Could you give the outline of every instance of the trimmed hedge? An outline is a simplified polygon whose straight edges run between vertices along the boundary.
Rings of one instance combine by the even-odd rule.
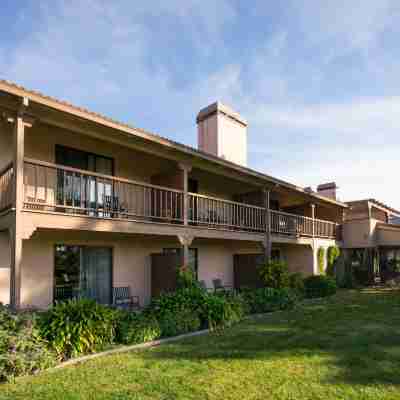
[[[305,294],[307,298],[317,298],[330,296],[336,293],[337,289],[336,281],[332,278],[327,276],[319,275],[315,275],[317,276],[312,276],[308,277],[304,280],[305,290]]]
[[[139,344],[155,340],[161,337],[161,330],[159,322],[154,317],[154,316],[142,314],[137,314],[125,311],[121,311],[118,316],[116,330],[116,342],[124,344]]]
[[[278,289],[270,288],[261,288],[256,290],[242,289],[242,295],[248,305],[249,313],[262,313],[291,308],[293,307],[298,299],[298,296],[294,290],[287,288]]]

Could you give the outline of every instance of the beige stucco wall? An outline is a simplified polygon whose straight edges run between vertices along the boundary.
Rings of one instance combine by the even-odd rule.
[[[54,246],[59,243],[93,246],[105,246],[113,248],[113,278],[114,286],[130,286],[133,294],[139,296],[142,304],[146,304],[150,300],[151,292],[151,254],[161,252],[163,248],[179,247],[178,240],[174,238],[152,237],[78,232],[38,231],[28,240],[24,241],[23,252],[21,297],[23,306],[47,307],[52,302],[53,292]],[[199,265],[199,279],[206,281],[207,286],[212,287],[212,279],[219,278],[227,285],[233,285],[233,255],[241,253],[260,253],[260,247],[255,243],[227,241],[195,240],[191,247],[198,249]],[[4,291],[9,292],[9,287],[5,286]]]
[[[307,276],[312,275],[314,270],[314,258],[312,246],[302,245],[283,244],[278,247],[281,249],[281,258],[287,262],[290,273],[299,272]]]
[[[41,123],[36,123],[31,129],[27,130],[25,137],[25,157],[55,163],[55,147],[57,144],[89,152],[108,157],[113,158],[115,170],[114,175],[122,178],[141,181],[150,183],[152,176],[157,174],[164,173],[171,169],[177,169],[177,165],[165,159],[162,159],[156,156],[126,148],[112,143],[100,140],[53,126]]]
[[[9,303],[9,298],[10,290],[9,292],[10,278],[10,268],[11,260],[10,243],[9,236],[8,232],[0,232],[0,303],[7,304]]]
[[[343,248],[360,248],[371,247],[375,246],[375,237],[374,235],[375,227],[377,220],[364,219],[358,220],[346,221],[343,226]]]
[[[380,246],[393,246],[395,247],[400,246],[400,227],[394,226],[382,225],[377,227],[377,235],[376,233],[377,244]]]

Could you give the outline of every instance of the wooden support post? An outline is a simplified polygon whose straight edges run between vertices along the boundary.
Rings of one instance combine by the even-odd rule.
[[[271,223],[270,202],[270,191],[271,190],[268,189],[264,190],[265,200],[265,243],[264,248],[265,256],[265,260],[268,261],[271,259],[272,248],[271,229]]]
[[[316,208],[315,204],[311,204],[311,208],[312,224],[312,236],[314,239],[316,231],[315,226],[315,206]]]
[[[191,170],[191,166],[186,164],[180,163],[179,166],[183,173],[183,190],[184,194],[183,207],[183,216],[184,224],[186,227],[189,223],[189,197],[188,193],[189,179],[189,174]]]
[[[178,238],[180,243],[182,247],[182,265],[186,266],[189,265],[189,253],[190,247],[193,241],[194,237],[190,235],[186,234],[181,234],[183,235],[178,235]]]
[[[22,245],[23,229],[22,212],[24,205],[24,150],[25,128],[33,126],[33,119],[25,115],[25,111],[29,104],[29,100],[23,97],[20,109],[14,121],[13,162],[13,207],[15,211],[15,220],[14,225],[10,230],[11,256],[10,285],[10,303],[13,308],[18,309],[21,305],[21,277],[22,255]]]

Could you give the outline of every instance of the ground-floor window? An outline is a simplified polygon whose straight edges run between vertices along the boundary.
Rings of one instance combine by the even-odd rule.
[[[271,252],[271,259],[274,261],[280,261],[281,259],[281,250],[279,249],[272,249]]]
[[[198,249],[196,248],[190,248],[189,251],[189,265],[195,273],[196,277],[197,280],[198,276]],[[179,248],[164,248],[163,251],[164,254],[177,254],[182,255],[183,249]]]
[[[104,247],[74,246],[64,245],[55,245],[55,266],[54,299],[59,301],[74,298],[91,298],[102,304],[110,304],[112,301],[112,249]]]

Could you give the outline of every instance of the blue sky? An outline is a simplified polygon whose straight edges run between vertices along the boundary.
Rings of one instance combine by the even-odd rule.
[[[373,197],[400,208],[400,189],[397,183],[400,167],[400,51],[398,44],[400,29],[400,2],[396,0],[312,0],[260,1],[196,0],[142,1],[70,0],[28,1],[2,0],[0,15],[0,77],[26,86],[193,146],[197,141],[195,116],[201,108],[216,100],[224,102],[241,113],[249,122],[249,166],[302,186],[314,186],[332,180],[338,182],[340,199],[345,200]]]

